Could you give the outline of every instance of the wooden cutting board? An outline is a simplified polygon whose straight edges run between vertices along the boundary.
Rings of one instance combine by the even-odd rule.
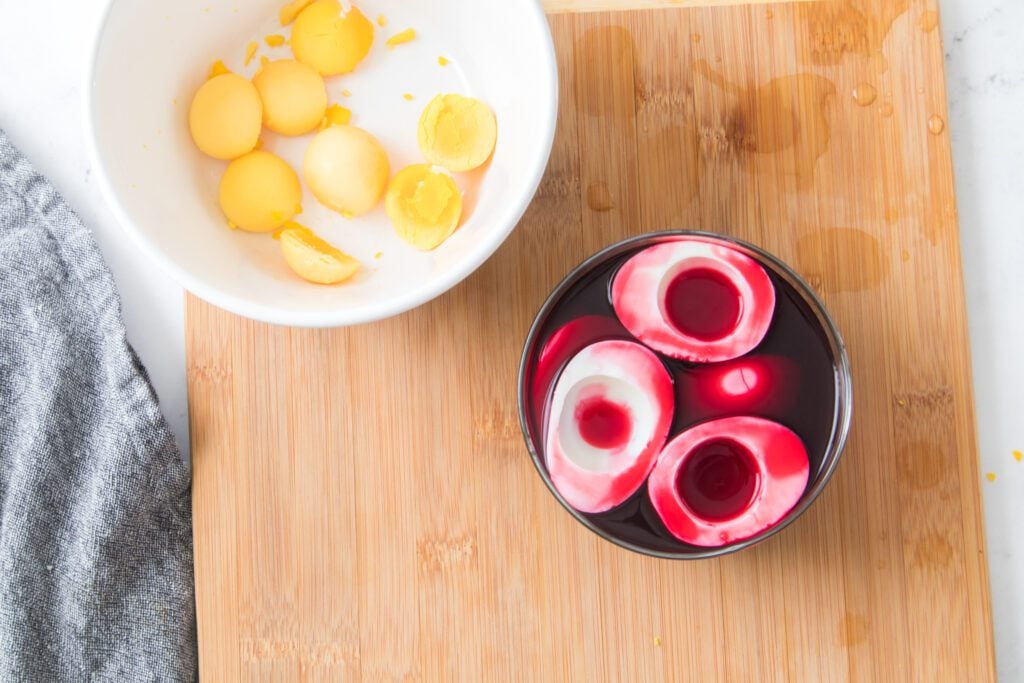
[[[800,681],[980,681],[994,678],[993,651],[957,222],[946,115],[942,45],[933,0],[830,0],[790,5],[656,9],[551,16],[561,77],[559,128],[548,172],[526,217],[499,252],[467,281],[429,305],[379,324],[327,331],[288,329],[250,322],[188,298],[187,315],[200,668],[203,680]],[[836,476],[818,503],[796,524],[757,548],[719,560],[679,563],[636,556],[594,536],[562,510],[536,475],[519,433],[515,395],[517,360],[532,317],[555,282],[587,255],[627,235],[673,227],[719,231],[753,241],[794,264],[822,295],[845,336],[853,364],[855,403],[852,439]],[[587,1],[552,0],[551,9],[590,9]]]

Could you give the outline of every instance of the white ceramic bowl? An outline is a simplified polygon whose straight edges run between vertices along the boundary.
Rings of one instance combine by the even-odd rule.
[[[328,79],[328,98],[352,109],[352,123],[373,132],[387,149],[393,171],[422,160],[416,142],[416,124],[423,107],[437,92],[458,92],[481,98],[495,110],[499,133],[493,158],[485,170],[456,176],[465,193],[466,218],[455,234],[433,252],[419,252],[396,237],[382,209],[349,221],[321,206],[305,186],[301,222],[364,263],[359,275],[345,284],[327,287],[305,283],[288,270],[273,238],[229,230],[217,202],[218,181],[227,163],[206,158],[192,144],[186,123],[190,101],[214,60],[221,59],[233,70],[248,76],[256,71],[261,53],[273,59],[292,57],[288,46],[269,49],[261,37],[291,31],[280,27],[276,13],[285,0],[111,0],[96,35],[87,91],[87,133],[98,183],[122,225],[139,247],[191,292],[219,307],[262,321],[299,326],[336,326],[367,322],[403,312],[436,297],[469,275],[496,250],[521,218],[541,179],[551,149],[557,110],[557,70],[549,28],[537,0],[362,0],[356,3],[370,19],[385,15],[387,27],[377,27],[372,51],[353,74]],[[299,168],[310,135],[289,139],[264,132],[265,146]],[[418,33],[415,41],[388,50],[385,38],[409,26]],[[248,66],[243,65],[245,47],[250,40],[260,40],[260,51]],[[438,65],[439,54],[451,60],[447,67]]]

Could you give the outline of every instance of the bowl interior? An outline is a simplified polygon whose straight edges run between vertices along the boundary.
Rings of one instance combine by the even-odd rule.
[[[419,252],[396,237],[381,207],[367,215],[348,220],[320,205],[305,186],[301,222],[364,263],[362,271],[344,286],[320,287],[301,281],[288,270],[271,237],[229,230],[217,202],[217,185],[227,163],[205,157],[192,144],[186,123],[191,98],[216,58],[238,73],[249,76],[259,67],[259,54],[274,59],[292,58],[288,46],[268,48],[262,36],[291,30],[280,26],[276,15],[284,0],[188,0],[172,3],[155,0],[113,0],[97,36],[88,105],[90,133],[99,179],[124,227],[148,253],[191,291],[215,304],[253,318],[296,325],[352,324],[392,315],[431,299],[464,278],[496,249],[518,221],[540,180],[552,143],[557,99],[556,68],[547,23],[535,0],[364,0],[358,5],[369,18],[387,17],[387,27],[377,27],[372,51],[353,74],[327,79],[328,99],[352,109],[352,123],[373,132],[388,151],[393,173],[410,163],[423,163],[414,136],[421,109],[438,92],[459,92],[481,98],[495,110],[499,131],[495,153],[486,168],[455,178],[465,193],[465,219],[455,234],[433,252]],[[288,138],[263,131],[264,148],[281,155],[298,170],[310,135]],[[418,32],[415,41],[389,50],[386,38],[409,26]],[[248,65],[243,64],[246,44],[259,40],[259,51]],[[441,54],[451,61],[444,67],[437,62]]]
[[[527,338],[520,365],[518,385],[520,420],[527,446],[538,472],[551,492],[569,513],[585,526],[604,538],[636,552],[669,559],[697,559],[718,556],[748,547],[778,532],[797,518],[810,506],[824,488],[838,463],[849,429],[852,399],[848,358],[840,336],[823,305],[806,283],[784,263],[753,245],[717,235],[692,231],[672,231],[638,236],[615,244],[592,256],[567,275],[551,294],[539,312]],[[807,487],[798,502],[782,520],[752,537],[717,547],[697,547],[670,539],[647,500],[647,482],[622,505],[597,515],[586,515],[569,505],[552,483],[544,456],[546,406],[535,400],[534,375],[543,344],[557,328],[579,315],[579,305],[572,301],[566,310],[560,308],[564,300],[589,283],[602,280],[622,258],[654,244],[681,236],[692,236],[726,241],[735,249],[753,258],[766,267],[777,284],[784,283],[800,298],[799,308],[807,315],[828,359],[824,365],[831,378],[824,381],[832,384],[832,405],[818,405],[790,426],[806,440],[808,424],[816,425],[813,447],[809,441],[811,469]],[[613,532],[622,520],[631,525],[633,518],[662,531],[661,538],[644,533],[630,539]],[[661,358],[673,374],[686,364]],[[601,315],[614,316],[609,304]],[[763,344],[748,355],[758,356]],[[781,419],[779,415],[764,414],[768,418]]]

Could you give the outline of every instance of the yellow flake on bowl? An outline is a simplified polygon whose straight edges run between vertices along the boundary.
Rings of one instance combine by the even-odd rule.
[[[294,0],[279,10],[279,18],[281,26],[285,26],[293,22],[299,13],[313,1],[311,0]]]
[[[265,43],[270,47],[278,47],[282,46],[285,42],[285,37],[280,34],[271,34],[264,37]]]
[[[1024,454],[1019,450],[1013,450],[1012,454],[1014,458],[1017,462],[1021,462],[1024,458]]]
[[[413,28],[408,28],[387,39],[386,43],[389,48],[393,48],[401,44],[410,42],[416,38],[416,34]]]
[[[244,65],[247,66],[251,61],[255,55],[258,48],[258,44],[255,40],[247,44],[244,61]]]
[[[377,24],[381,27],[386,27],[388,23],[387,18],[381,13],[376,19]]]
[[[995,482],[997,477],[995,473],[993,472],[987,472],[985,476],[989,482]]]
[[[351,119],[351,111],[348,109],[337,104],[334,104],[328,107],[320,124],[320,131],[330,126],[337,125],[345,125],[349,123]]]
[[[381,251],[377,251],[374,255],[374,259],[379,260],[381,257],[382,259],[383,254]]]
[[[211,64],[207,78],[210,79],[223,74],[231,73],[222,60],[219,59]]]
[[[446,57],[442,56],[438,56],[437,61],[439,65],[443,67],[448,65],[449,61]]]
[[[341,93],[343,97],[349,97],[353,94],[347,89],[343,89]]]
[[[261,55],[260,58],[260,64],[261,68],[266,66],[270,61],[270,59],[265,55]]]
[[[411,93],[405,93],[401,96],[407,101],[411,101],[415,98],[414,97]]]

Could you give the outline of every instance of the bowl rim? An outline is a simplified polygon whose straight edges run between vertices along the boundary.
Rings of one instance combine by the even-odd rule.
[[[520,192],[504,201],[498,215],[488,222],[502,227],[481,240],[441,277],[431,280],[429,286],[413,289],[383,302],[341,307],[327,311],[293,311],[285,308],[260,304],[224,292],[179,264],[169,256],[135,224],[115,192],[100,154],[96,131],[94,86],[98,54],[111,10],[117,0],[106,0],[90,33],[86,56],[85,82],[82,88],[85,136],[88,158],[102,196],[123,231],[137,247],[183,288],[214,306],[256,321],[281,325],[318,328],[339,327],[372,322],[400,314],[433,300],[464,280],[494,254],[517,226],[533,199],[546,169],[553,146],[559,100],[558,71],[554,45],[548,22],[539,0],[515,0],[538,30],[542,44],[532,46],[548,67],[536,77],[546,80],[547,103],[543,119],[536,122],[536,138],[541,141],[536,155],[523,176],[527,179]]]
[[[850,429],[853,403],[852,380],[849,359],[841,334],[820,298],[804,279],[782,260],[754,244],[731,236],[704,231],[675,229],[645,233],[626,238],[603,248],[569,271],[547,297],[535,317],[526,338],[519,364],[517,379],[517,398],[520,426],[525,443],[535,468],[549,491],[566,511],[593,533],[618,546],[642,555],[671,560],[695,560],[719,557],[737,552],[757,544],[782,531],[802,515],[817,499],[834,474],[843,453]],[[541,455],[534,446],[527,418],[529,392],[525,385],[527,364],[549,315],[566,291],[604,262],[641,246],[651,245],[680,237],[697,237],[727,242],[731,246],[754,255],[775,268],[775,274],[783,278],[800,293],[817,317],[834,356],[836,391],[832,430],[823,460],[823,467],[798,504],[793,507],[780,522],[749,538],[722,546],[681,551],[661,551],[643,547],[612,535],[597,526],[567,502],[553,485]]]

